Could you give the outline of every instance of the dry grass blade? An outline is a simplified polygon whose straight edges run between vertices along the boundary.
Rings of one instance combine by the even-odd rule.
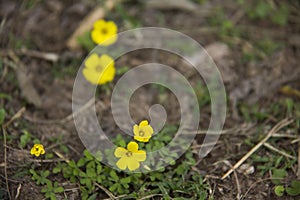
[[[10,120],[3,125],[3,129],[4,128],[8,127],[11,123],[22,116],[22,115],[26,110],[26,108],[24,107],[22,107]]]
[[[17,192],[15,196],[15,199],[19,199],[17,198],[19,197],[22,186],[20,183],[17,189]]]
[[[288,158],[295,159],[297,158],[295,157],[290,155],[278,149],[266,142],[267,143],[262,144],[269,149],[282,155]]]
[[[245,155],[226,173],[223,175],[221,179],[225,179],[226,178],[236,169],[242,164],[256,151],[275,133],[279,131],[282,128],[288,125],[294,121],[292,120],[284,119],[275,125],[269,132],[264,139],[263,139],[256,145]]]
[[[93,183],[102,190],[112,199],[118,199],[118,198],[114,196],[111,192],[104,187],[99,184],[95,182]]]
[[[297,176],[299,180],[300,178],[300,142],[298,145],[298,163]]]
[[[6,186],[7,192],[10,200],[11,198],[12,200],[11,195],[8,181],[7,168],[7,156],[6,141],[6,130],[2,127],[3,136],[4,152],[4,171]]]

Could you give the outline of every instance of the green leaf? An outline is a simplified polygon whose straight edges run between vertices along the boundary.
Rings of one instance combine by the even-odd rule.
[[[123,178],[119,181],[121,182],[119,183],[126,184],[131,182],[131,177],[129,176],[130,177]]]
[[[10,100],[13,98],[9,95],[4,93],[0,93],[0,99],[5,99]]]
[[[80,172],[80,170],[78,168],[74,168],[73,173],[73,175],[78,176]]]
[[[94,169],[96,164],[95,163],[94,161],[90,161],[86,166],[87,169],[91,168],[89,169]]]
[[[118,181],[119,179],[119,178],[115,171],[112,171],[110,172],[110,176],[114,181]]]
[[[272,172],[272,182],[275,184],[280,184],[281,182],[282,181],[278,179],[282,179],[286,177],[287,175],[287,173],[285,169],[273,169]]]
[[[128,66],[124,66],[122,67],[117,69],[116,72],[117,75],[121,75],[127,72],[127,70],[128,72],[130,68]]]
[[[80,178],[81,177],[87,177],[86,173],[85,173],[81,171],[79,173]]]
[[[88,31],[86,32],[82,35],[77,38],[77,42],[87,50],[90,51],[95,47],[95,45],[91,39],[90,35],[91,33],[92,32]]]
[[[5,111],[2,107],[0,110],[0,127],[2,125],[5,119],[5,115],[6,115]]]
[[[85,162],[85,160],[86,159],[82,158],[78,160],[80,161],[77,162],[77,166],[80,167],[84,166]]]
[[[50,159],[54,157],[54,154],[52,153],[46,153],[46,154],[45,158],[48,159]]]
[[[52,172],[55,174],[59,173],[60,171],[61,173],[61,168],[57,167],[54,167]]]
[[[51,193],[50,195],[50,199],[52,200],[56,200],[57,199],[54,193]]]
[[[41,176],[45,178],[49,176],[50,175],[50,171],[49,170],[45,170],[47,171],[41,172]]]
[[[274,190],[276,195],[279,197],[283,196],[283,194],[285,190],[283,186],[281,185],[277,185],[279,186],[276,186]]]
[[[98,164],[100,165],[97,165],[97,174],[100,174],[102,171],[102,165]]]
[[[28,144],[26,143],[29,143],[31,139],[31,134],[26,130],[24,130],[22,131],[23,135],[21,135],[20,140],[20,147],[23,148]]]
[[[75,168],[76,166],[75,162],[73,160],[68,163],[70,167],[71,167]]]
[[[95,194],[91,195],[87,200],[96,200],[97,194],[96,192]]]
[[[60,147],[59,147],[61,151],[63,151],[65,153],[69,153],[69,150],[67,146],[65,145],[60,145]]]
[[[44,187],[46,188],[42,188],[41,192],[44,193],[48,192],[48,187]]]
[[[84,154],[85,156],[87,161],[93,160],[93,156],[88,150],[84,150]]]
[[[117,183],[116,183],[111,186],[109,188],[110,191],[113,192],[117,190],[119,184]]]
[[[296,180],[294,180],[293,182],[292,180],[291,187],[287,187],[286,190],[287,194],[289,194],[291,196],[295,196],[300,195],[300,181]]]
[[[87,172],[87,176],[92,177],[96,177],[97,175],[94,169],[92,168],[88,168],[86,172]]]
[[[54,189],[54,193],[60,193],[64,192],[64,188],[62,187],[57,187]]]

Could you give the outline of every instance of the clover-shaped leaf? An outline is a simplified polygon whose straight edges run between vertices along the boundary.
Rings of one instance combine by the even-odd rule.
[[[300,181],[296,180],[294,180],[293,182],[292,180],[291,187],[287,187],[286,190],[287,194],[292,195],[290,196],[295,196],[300,195]]]
[[[283,196],[283,194],[285,190],[283,186],[281,185],[277,185],[279,186],[276,186],[274,190],[275,194],[279,197]]]

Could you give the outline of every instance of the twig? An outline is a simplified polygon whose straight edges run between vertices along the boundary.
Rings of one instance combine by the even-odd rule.
[[[34,159],[30,159],[31,162],[40,163],[52,163],[62,161],[67,161],[65,159],[61,158],[59,159],[46,159],[40,160]]]
[[[5,128],[9,126],[13,121],[21,117],[24,112],[25,112],[26,108],[24,107],[22,107],[8,122],[3,125],[3,128]]]
[[[236,171],[232,172],[234,173],[235,181],[236,179],[237,191],[237,200],[239,200],[241,196],[241,189],[238,177]]]
[[[15,196],[15,199],[19,199],[17,198],[19,197],[22,186],[20,183],[17,189],[17,192]]]
[[[58,54],[47,52],[43,52],[32,50],[24,49],[19,50],[21,51],[16,51],[17,54],[21,54],[29,56],[43,59],[54,62],[57,62],[59,58]]]
[[[241,189],[238,177],[236,172],[235,170],[233,171],[236,183],[237,191],[237,200],[239,200],[241,196]],[[227,160],[223,160],[223,164],[224,163],[231,168],[232,168],[232,164]]]
[[[297,176],[299,180],[300,177],[300,141],[298,144],[298,163]]]
[[[18,55],[23,55],[38,58],[43,59],[48,61],[57,62],[59,58],[58,54],[47,52],[43,52],[34,50],[30,50],[25,48],[20,49],[22,50],[16,50],[4,49],[0,50],[0,56],[6,56],[10,54],[7,52],[13,52]]]
[[[6,129],[5,131],[4,127],[2,127],[3,135],[4,151],[4,164],[5,162],[4,171],[6,183],[7,192],[10,200],[11,199],[12,199],[9,187],[8,179],[7,170],[7,156],[6,141]]]
[[[278,149],[266,142],[267,143],[262,144],[269,149],[278,153],[286,157],[293,159],[297,159],[297,158],[286,153]]]
[[[295,139],[300,137],[296,135],[285,134],[275,133],[271,136],[273,137],[284,138],[290,138]]]
[[[0,27],[0,36],[2,32],[5,24],[6,22],[6,17],[4,17],[1,22]]]
[[[93,183],[102,190],[112,199],[117,199],[117,197],[116,197],[109,191],[107,189],[96,182]]]
[[[139,200],[142,200],[149,199],[156,196],[164,196],[161,194],[151,194],[153,195],[149,195],[144,197]]]
[[[300,142],[300,138],[298,138],[291,141],[292,144],[299,142]]]
[[[56,151],[53,151],[57,156],[67,163],[71,162],[70,161],[70,160],[66,158],[60,153]]]
[[[225,179],[226,178],[245,161],[256,151],[270,138],[273,134],[285,126],[286,126],[294,121],[293,120],[289,120],[285,119],[275,125],[269,132],[264,139],[263,139],[256,145],[245,155],[226,173],[223,175],[221,179]]]

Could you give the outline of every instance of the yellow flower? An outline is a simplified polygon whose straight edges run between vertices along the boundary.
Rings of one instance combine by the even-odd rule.
[[[34,145],[31,150],[30,153],[31,154],[36,156],[37,157],[41,155],[45,154],[45,152],[44,148],[42,144],[34,144]]]
[[[134,125],[133,130],[134,135],[134,139],[141,142],[148,142],[151,137],[153,133],[153,130],[151,126],[149,125],[147,120],[142,120],[144,121],[141,121],[139,125]]]
[[[88,57],[85,62],[85,67],[82,72],[84,76],[87,80],[93,84],[97,84],[101,85],[112,81],[114,78],[116,70],[115,71],[114,61],[111,57],[105,54],[100,57],[95,53],[94,53]]]
[[[133,171],[139,168],[140,167],[140,163],[138,163],[146,160],[146,152],[142,150],[138,150],[138,144],[135,142],[131,142],[127,144],[127,149],[120,147],[116,148],[114,155],[118,158],[120,158],[116,164],[119,169],[124,170],[127,168],[131,171]]]
[[[112,21],[106,21],[102,19],[101,20],[97,20],[94,24],[94,28],[91,32],[91,37],[94,42],[100,45],[107,46],[113,44],[117,39],[117,28],[116,24]]]

